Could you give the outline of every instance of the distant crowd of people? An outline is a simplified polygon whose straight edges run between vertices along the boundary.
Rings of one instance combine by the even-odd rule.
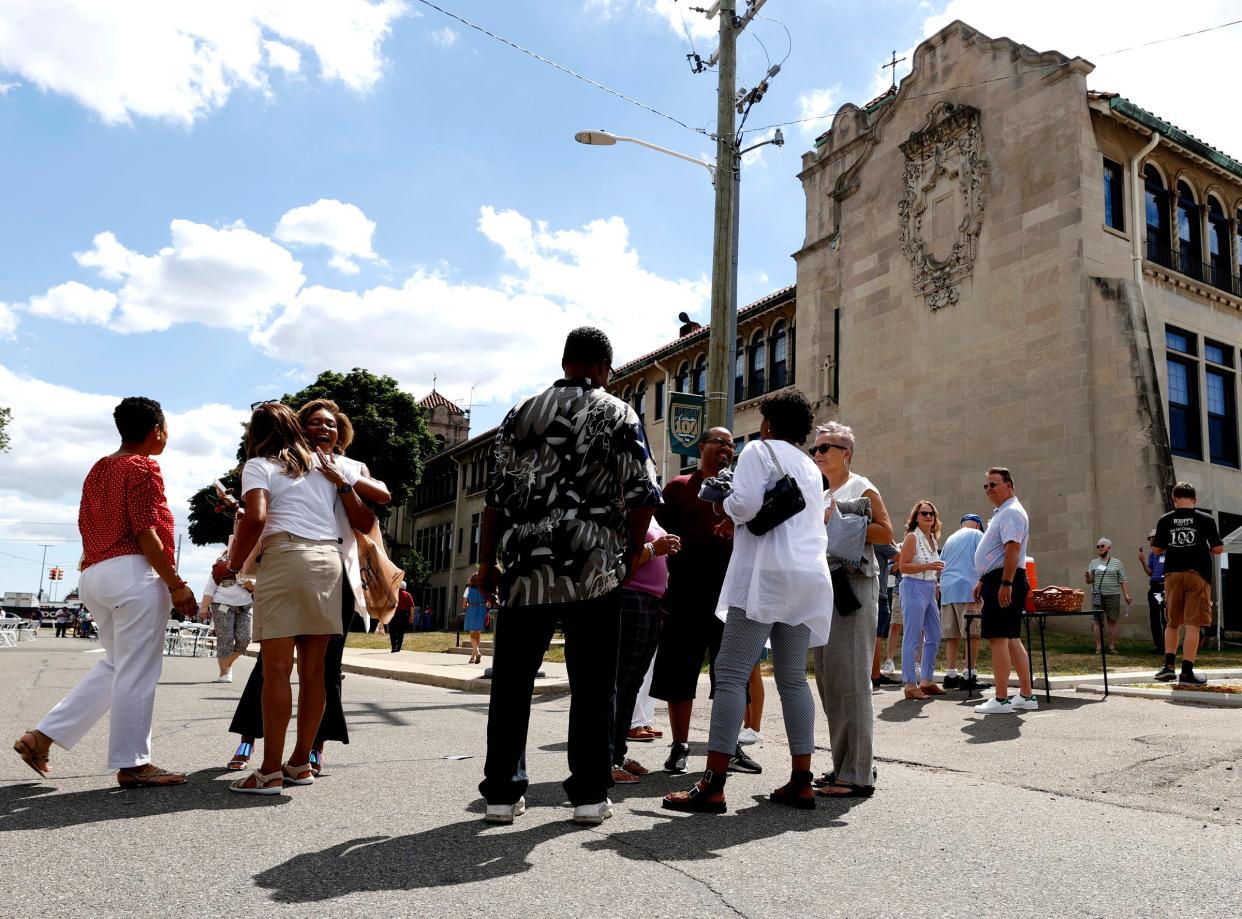
[[[711,708],[705,770],[693,786],[664,796],[665,809],[723,814],[728,773],[764,771],[745,748],[762,737],[763,660],[770,661],[788,742],[790,777],[768,796],[774,804],[811,810],[819,798],[866,797],[875,792],[873,691],[900,683],[906,700],[923,701],[954,688],[983,690],[975,665],[980,643],[987,642],[996,685],[974,711],[986,715],[1038,709],[1021,628],[1030,591],[1029,521],[1008,468],[992,465],[981,478],[991,517],[967,513],[943,544],[940,512],[932,499],[915,501],[897,529],[877,485],[853,469],[856,433],[839,421],[815,426],[810,402],[794,388],[772,393],[760,402],[760,436],[738,453],[731,431],[715,426],[700,437],[697,468],[660,485],[641,422],[631,407],[606,392],[614,355],[603,331],[580,327],[565,340],[562,379],[512,409],[498,428],[479,541],[479,564],[461,599],[472,662],[481,661],[481,632],[496,622],[482,794],[488,823],[510,823],[526,809],[528,729],[535,676],[557,628],[563,632],[571,691],[566,789],[578,824],[595,825],[612,816],[611,788],[649,774],[629,746],[663,736],[652,724],[652,698],[666,702],[671,736],[665,771],[689,770],[689,731],[703,663],[708,662]],[[259,404],[250,417],[233,535],[199,602],[174,566],[172,520],[158,463],[170,433],[158,402],[130,396],[114,410],[121,447],[95,464],[84,483],[79,523],[84,549],[80,593],[94,617],[105,654],[72,691],[13,746],[28,766],[47,776],[52,743],[69,750],[110,709],[108,764],[123,787],[182,784],[186,776],[151,763],[152,713],[168,611],[214,622],[220,682],[231,682],[233,663],[253,640],[261,648],[229,727],[241,740],[227,767],[242,772],[256,756],[260,765],[227,786],[235,793],[276,796],[287,785],[311,785],[323,768],[325,742],[350,742],[341,694],[344,633],[371,629],[373,611],[385,621],[394,654],[407,633],[434,618],[403,588],[376,610],[376,513],[392,496],[365,464],[344,455],[354,436],[350,419],[330,400],[316,399],[295,410],[277,402]],[[1211,554],[1224,551],[1212,517],[1195,509],[1195,488],[1180,482],[1140,557],[1153,601],[1165,611],[1165,663],[1156,680],[1203,683],[1194,670],[1200,627],[1210,623]],[[1126,569],[1103,537],[1083,576],[1104,622],[1094,641],[1115,650],[1118,617],[1132,601]],[[816,697],[828,721],[831,764],[814,774]],[[945,676],[936,680],[941,639],[947,639]],[[298,679],[296,719],[290,686],[296,653]],[[806,677],[809,656],[817,693]],[[290,719],[295,739],[285,754]],[[893,658],[900,642],[900,678]]]

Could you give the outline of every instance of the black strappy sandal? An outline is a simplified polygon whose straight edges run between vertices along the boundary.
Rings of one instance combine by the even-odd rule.
[[[725,799],[711,800],[709,796],[723,792],[728,773],[717,775],[710,770],[703,773],[703,778],[687,792],[673,792],[663,797],[662,806],[666,809],[682,812],[714,814],[724,814],[727,810]]]
[[[769,801],[797,809],[813,810],[816,806],[816,801],[814,795],[804,797],[801,792],[812,787],[813,772],[808,771],[792,771],[790,779],[786,785],[773,791],[769,796]]]

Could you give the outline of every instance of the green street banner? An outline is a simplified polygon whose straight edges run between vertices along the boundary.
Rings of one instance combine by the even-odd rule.
[[[698,458],[699,453],[698,443],[704,428],[704,396],[689,393],[673,392],[670,396],[668,416],[669,445],[672,451],[681,455]]]

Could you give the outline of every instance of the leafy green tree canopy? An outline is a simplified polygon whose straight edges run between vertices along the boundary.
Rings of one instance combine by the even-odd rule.
[[[346,374],[326,370],[310,385],[296,393],[284,395],[280,401],[294,409],[313,399],[322,398],[334,400],[352,422],[355,437],[345,455],[366,464],[372,476],[386,483],[393,497],[391,505],[376,510],[384,520],[392,508],[406,503],[421,477],[423,461],[438,449],[435,439],[428,433],[425,412],[413,396],[399,388],[396,380],[388,376],[378,376],[359,367]],[[232,530],[231,518],[214,512],[215,488],[210,485],[195,494],[190,501],[190,538],[195,545],[226,543]],[[220,478],[240,498],[240,468]],[[245,458],[245,435],[243,431],[238,453],[239,464]]]
[[[8,431],[8,426],[12,418],[11,409],[4,407],[0,407],[0,452],[4,452],[9,449],[10,439]]]

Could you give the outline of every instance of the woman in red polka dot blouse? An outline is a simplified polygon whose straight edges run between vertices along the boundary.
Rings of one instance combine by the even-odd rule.
[[[166,501],[160,467],[153,457],[162,454],[168,439],[166,420],[158,402],[144,397],[127,397],[116,408],[113,415],[122,440],[119,450],[95,463],[84,484],[78,519],[84,552],[79,588],[82,601],[95,619],[105,655],[58,705],[15,743],[15,749],[30,767],[46,777],[51,743],[70,749],[111,709],[108,763],[122,787],[183,784],[186,775],[158,768],[150,762],[151,726],[155,692],[162,667],[164,632],[171,605],[188,617],[197,609],[193,592],[176,572],[173,550],[173,517]]]

